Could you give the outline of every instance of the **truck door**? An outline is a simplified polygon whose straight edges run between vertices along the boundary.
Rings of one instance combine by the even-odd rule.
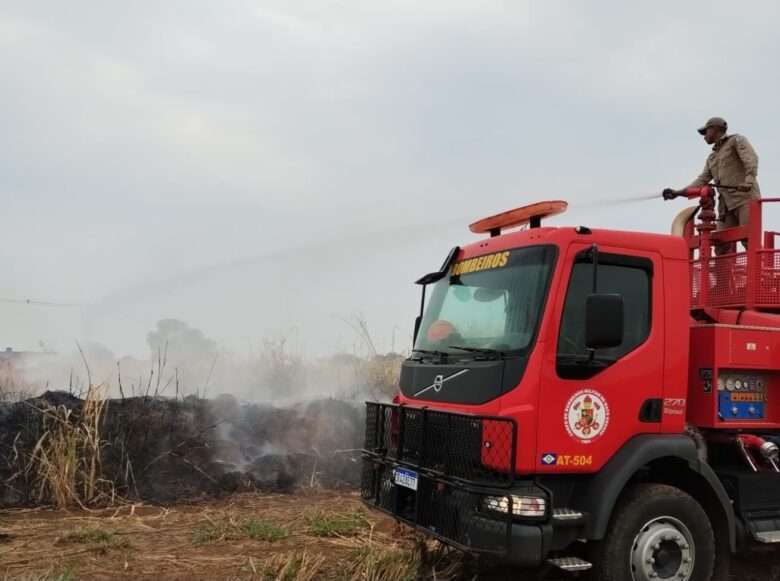
[[[600,248],[597,261],[597,292],[621,294],[624,303],[622,343],[616,347],[589,352],[585,345],[585,305],[587,296],[593,293],[594,277],[593,251],[576,245],[570,249],[564,268],[569,270],[556,294],[557,335],[548,339],[539,402],[540,417],[536,467],[542,472],[590,472],[598,470],[631,437],[639,433],[660,432],[663,391],[663,304],[661,260],[652,253],[628,253]]]

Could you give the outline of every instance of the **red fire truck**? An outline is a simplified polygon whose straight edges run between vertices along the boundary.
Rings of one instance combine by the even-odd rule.
[[[402,367],[399,393],[392,404],[368,403],[362,474],[362,497],[367,504],[456,548],[521,567],[548,567],[571,571],[589,570],[602,581],[727,580],[731,554],[780,542],[780,251],[773,248],[777,232],[762,231],[762,206],[776,199],[752,201],[749,225],[716,231],[713,187],[688,190],[701,204],[679,214],[671,235],[571,227],[542,227],[542,219],[565,210],[566,202],[542,202],[472,223],[472,232],[490,235],[451,252],[439,270],[421,278],[422,298],[413,351]]]

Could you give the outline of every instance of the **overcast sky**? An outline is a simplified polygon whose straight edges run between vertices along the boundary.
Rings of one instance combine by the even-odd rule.
[[[764,193],[776,193],[780,170],[777,159],[780,3],[768,0],[747,5],[728,1],[687,2],[433,1],[79,2],[0,2],[0,298],[79,303],[83,308],[0,304],[0,344],[34,350],[40,341],[65,351],[84,333],[121,353],[145,354],[145,335],[161,317],[180,317],[229,348],[243,348],[267,336],[288,335],[303,353],[354,348],[354,333],[341,319],[361,313],[382,349],[390,349],[395,325],[396,348],[405,347],[418,298],[411,280],[438,265],[451,246],[473,240],[466,223],[485,215],[542,199],[569,199],[571,211],[556,222],[665,231],[683,202],[609,206],[598,201],[685,185],[701,168],[708,149],[694,130],[709,116],[720,115],[751,139],[761,158],[759,176]]]

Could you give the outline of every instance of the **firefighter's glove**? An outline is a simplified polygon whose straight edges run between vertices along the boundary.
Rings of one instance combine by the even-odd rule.
[[[662,195],[664,200],[671,200],[677,197],[679,194],[676,190],[669,188],[667,188],[663,190]]]

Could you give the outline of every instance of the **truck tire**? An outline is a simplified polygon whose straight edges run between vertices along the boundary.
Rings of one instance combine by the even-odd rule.
[[[592,579],[600,581],[659,581],[665,579],[677,581],[709,581],[713,579],[715,556],[715,537],[711,523],[702,507],[689,495],[675,487],[659,484],[637,484],[627,490],[613,512],[606,538],[596,545],[593,556],[594,565]]]

